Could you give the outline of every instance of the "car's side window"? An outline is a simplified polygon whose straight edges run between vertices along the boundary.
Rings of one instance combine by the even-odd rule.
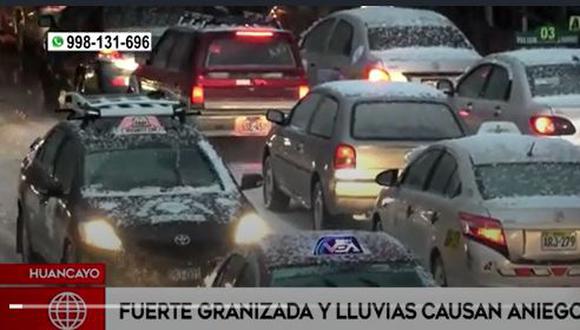
[[[176,39],[175,36],[175,32],[169,31],[164,35],[160,41],[158,46],[153,55],[151,63],[154,67],[161,68],[165,68],[168,62],[168,59]]]
[[[235,286],[238,276],[246,263],[245,259],[241,255],[235,254],[230,257],[222,267],[219,273],[215,282],[216,286],[221,287],[231,287]]]
[[[311,93],[304,98],[300,102],[293,110],[291,114],[290,121],[290,126],[297,129],[302,130],[306,130],[306,128],[313,112],[320,100],[320,95],[315,93]]]
[[[331,38],[329,43],[328,52],[332,54],[338,55],[342,55],[350,57],[352,50],[352,44],[354,29],[351,24],[341,19],[337,25]]]
[[[453,177],[457,170],[458,165],[454,157],[448,153],[444,153],[434,169],[427,190],[434,193],[447,196],[452,197],[447,194],[447,190],[450,183]]]
[[[316,109],[314,113],[310,127],[309,132],[314,135],[326,138],[330,138],[332,135],[334,129],[335,121],[338,111],[339,106],[337,101],[329,97],[324,97],[324,98]]]
[[[73,180],[77,172],[78,159],[77,146],[72,139],[69,138],[64,141],[59,150],[58,156],[56,158],[54,168],[54,175],[58,181],[62,184],[63,190],[66,194],[70,191]]]
[[[488,78],[492,68],[491,65],[484,64],[476,68],[463,79],[461,81],[458,86],[457,90],[457,94],[462,97],[476,98],[480,97],[484,86]]]
[[[176,37],[176,41],[174,44],[168,59],[167,66],[169,70],[177,72],[187,69],[191,64],[193,59],[192,54],[192,50],[194,43],[194,39],[192,35],[187,33],[179,33]]]
[[[510,86],[510,81],[509,74],[506,68],[498,65],[494,65],[492,70],[491,75],[485,88],[484,95],[483,93],[485,99],[496,100],[506,100],[509,98]]]
[[[321,22],[310,31],[305,37],[302,47],[303,48],[310,52],[324,52],[325,43],[333,25],[334,25],[335,19],[328,19]]]
[[[54,174],[54,162],[59,148],[65,135],[63,131],[59,129],[57,129],[50,132],[45,141],[41,147],[39,152],[37,158],[40,162],[48,174]]]
[[[441,150],[431,150],[418,157],[409,167],[406,171],[402,179],[401,184],[403,187],[408,188],[419,190],[424,190],[430,173],[434,165],[441,155]]]

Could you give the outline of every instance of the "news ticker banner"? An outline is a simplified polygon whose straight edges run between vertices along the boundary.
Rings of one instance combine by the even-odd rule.
[[[580,288],[258,288],[106,288],[103,265],[0,265],[0,329],[58,329],[63,330],[86,329],[247,329],[353,329],[359,327],[366,329],[452,329],[487,330],[491,329],[530,330],[541,329],[578,330],[580,323]]]

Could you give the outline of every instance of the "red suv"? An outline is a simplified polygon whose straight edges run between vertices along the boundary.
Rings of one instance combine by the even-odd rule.
[[[138,68],[130,84],[132,89],[137,92],[159,90],[176,96],[190,104],[192,110],[199,111],[201,115],[196,117],[200,129],[209,136],[266,136],[271,126],[264,116],[267,109],[274,109],[289,111],[299,99],[308,92],[307,81],[295,38],[291,32],[277,28],[236,25],[204,24],[200,26],[178,26],[168,29],[157,44],[146,64]]]

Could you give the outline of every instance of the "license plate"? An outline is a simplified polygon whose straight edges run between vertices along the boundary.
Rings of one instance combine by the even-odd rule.
[[[267,135],[271,127],[269,122],[263,117],[237,117],[235,125],[235,129],[236,133],[240,134],[249,135]]]
[[[542,250],[547,251],[561,251],[576,250],[577,244],[576,231],[546,231],[542,232],[541,239],[541,246]]]
[[[191,267],[189,268],[174,268],[170,270],[167,275],[169,279],[176,282],[193,281],[197,280],[201,278],[201,269],[198,267]]]

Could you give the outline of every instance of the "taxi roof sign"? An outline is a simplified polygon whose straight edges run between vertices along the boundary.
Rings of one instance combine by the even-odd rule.
[[[571,15],[569,19],[569,25],[568,30],[571,32],[580,32],[580,16],[578,15]]]
[[[541,47],[550,46],[577,46],[579,42],[578,34],[570,31],[564,28],[560,28],[554,25],[548,24],[539,27],[533,31],[516,33],[516,44],[520,46],[530,47],[537,46]]]
[[[351,235],[327,235],[318,239],[314,249],[313,254],[318,256],[325,255],[351,255],[362,254],[366,253],[362,246],[356,237]]]
[[[118,126],[116,131],[116,135],[126,135],[149,134],[165,134],[166,132],[164,128],[161,124],[158,118],[154,116],[129,116],[123,118]]]

